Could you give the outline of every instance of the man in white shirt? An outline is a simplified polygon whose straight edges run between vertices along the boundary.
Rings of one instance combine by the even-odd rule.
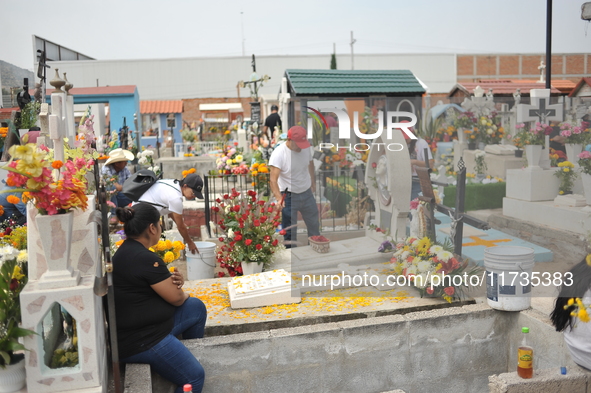
[[[288,248],[297,241],[297,229],[292,227],[297,225],[297,215],[300,211],[306,225],[309,237],[320,235],[318,210],[315,198],[313,194],[315,190],[315,180],[312,150],[306,136],[307,132],[303,127],[295,126],[289,129],[286,142],[277,146],[271,155],[269,162],[271,191],[282,207],[282,227],[285,231],[284,239]]]
[[[201,177],[192,172],[180,181],[173,179],[167,179],[159,180],[153,185],[139,198],[138,202],[146,202],[151,204],[159,210],[161,216],[168,215],[172,218],[176,225],[179,232],[188,246],[190,251],[194,254],[198,249],[188,233],[188,229],[183,220],[183,195],[187,200],[192,200],[196,198],[203,199],[202,191],[203,183]]]

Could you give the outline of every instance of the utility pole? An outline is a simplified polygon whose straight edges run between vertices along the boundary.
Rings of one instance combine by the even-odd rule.
[[[351,49],[351,69],[354,70],[354,52],[353,45],[354,45],[356,41],[353,37],[353,31],[351,31],[351,43],[350,41]]]
[[[546,30],[546,79],[545,88],[550,90],[551,86],[551,58],[552,54],[551,52],[552,30],[552,0],[547,0],[547,7]]]
[[[241,11],[241,22],[242,40],[242,55],[244,58],[245,54],[245,42],[244,33],[243,16],[243,12]]]

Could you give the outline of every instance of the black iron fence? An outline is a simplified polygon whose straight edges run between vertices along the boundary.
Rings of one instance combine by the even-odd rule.
[[[324,170],[316,172],[315,191],[322,231],[353,231],[362,229],[366,212],[374,211],[374,204],[368,196],[367,188],[363,180],[364,172],[362,168],[354,169],[342,169],[336,168],[332,170]],[[216,228],[210,228],[210,221],[215,221],[211,209],[216,204],[215,200],[235,189],[240,192],[245,192],[249,190],[255,190],[264,197],[272,198],[269,182],[269,174],[259,174],[253,177],[249,174],[241,174],[237,175],[222,175],[204,176],[205,221],[210,236],[218,236]]]

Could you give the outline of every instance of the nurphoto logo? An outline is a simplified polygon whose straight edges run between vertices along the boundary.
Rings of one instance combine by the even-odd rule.
[[[330,112],[335,114],[338,118],[338,139],[351,139],[351,121],[349,116],[346,111],[336,108],[325,107],[313,108],[305,106],[312,112],[307,112],[309,116],[307,123],[307,135],[308,139],[312,139],[313,131],[313,120],[329,129],[328,123],[321,112]],[[417,118],[415,114],[411,112],[397,111],[388,111],[386,118],[386,131],[385,140],[391,140],[393,132],[401,130],[409,139],[418,139],[410,129],[416,124]],[[349,151],[367,151],[376,147],[378,151],[382,149],[392,151],[403,151],[405,146],[399,143],[362,143],[350,144],[343,146],[336,144],[323,142],[318,144],[320,149],[341,148],[348,148]],[[362,133],[359,128],[359,114],[356,110],[353,114],[353,131],[358,138],[368,140],[373,140],[379,138],[382,134],[384,130],[384,120],[383,111],[378,111],[378,129],[373,133]],[[408,118],[411,120],[405,120],[401,121],[400,118]]]

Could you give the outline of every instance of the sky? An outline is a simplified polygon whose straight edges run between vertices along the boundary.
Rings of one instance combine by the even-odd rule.
[[[355,53],[544,53],[546,45],[546,0],[301,0],[297,1],[181,0],[30,0],[24,1],[0,0],[0,59],[26,69],[34,69],[32,34],[100,60],[236,56],[295,55],[333,53],[333,44],[337,54],[351,54],[351,30],[356,41],[353,47]],[[581,20],[581,6],[586,0],[553,0],[552,53],[591,53],[591,29],[588,22]]]

